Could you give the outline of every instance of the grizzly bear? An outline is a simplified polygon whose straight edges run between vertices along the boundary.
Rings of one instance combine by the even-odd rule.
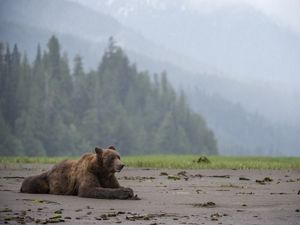
[[[66,160],[56,164],[53,168],[48,171],[36,176],[32,176],[25,179],[22,184],[20,191],[24,193],[45,193],[63,195],[77,195],[81,197],[108,199],[128,199],[133,198],[133,189],[121,187],[115,176],[115,172],[120,172],[124,166],[120,159],[120,156],[113,146],[109,146],[106,150],[98,147],[95,148],[95,153],[89,153],[85,154],[78,160]]]

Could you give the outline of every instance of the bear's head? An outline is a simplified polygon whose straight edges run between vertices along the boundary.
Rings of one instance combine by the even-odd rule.
[[[120,159],[120,156],[114,146],[109,146],[108,148],[104,149],[97,147],[95,149],[95,153],[96,151],[97,158],[102,168],[106,170],[108,173],[112,173],[119,172],[122,170],[125,165]]]

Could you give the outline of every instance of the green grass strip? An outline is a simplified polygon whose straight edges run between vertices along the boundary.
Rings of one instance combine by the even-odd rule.
[[[146,156],[128,156],[122,157],[122,159],[128,167],[143,168],[158,168],[181,169],[300,169],[300,157],[244,157],[215,156],[208,156],[210,163],[201,162],[197,162],[200,156],[201,155],[150,155]],[[49,164],[53,164],[61,161],[65,159],[76,159],[79,157],[10,157],[6,157],[0,156],[0,164],[21,163],[30,163]]]
[[[200,156],[194,155],[155,155],[153,156],[144,156],[124,157],[125,162],[132,167],[164,168],[185,169],[300,169],[300,157],[240,157],[218,156],[208,156],[210,163],[197,163],[197,161]]]

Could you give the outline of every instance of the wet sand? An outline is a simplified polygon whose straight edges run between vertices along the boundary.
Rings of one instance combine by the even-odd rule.
[[[219,224],[248,225],[263,224],[267,225],[300,224],[300,170],[184,170],[150,169],[140,169],[126,168],[117,175],[121,185],[132,188],[142,200],[109,200],[82,198],[75,196],[67,196],[36,194],[27,194],[19,193],[19,188],[25,176],[38,174],[48,169],[52,165],[38,165],[21,164],[17,165],[0,165],[0,224],[46,224],[50,223],[71,224],[148,224]]]

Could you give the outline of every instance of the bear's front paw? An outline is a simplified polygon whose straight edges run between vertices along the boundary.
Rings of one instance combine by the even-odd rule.
[[[120,188],[118,195],[118,198],[123,199],[127,199],[132,198],[134,194],[133,195],[133,190],[130,188]]]

